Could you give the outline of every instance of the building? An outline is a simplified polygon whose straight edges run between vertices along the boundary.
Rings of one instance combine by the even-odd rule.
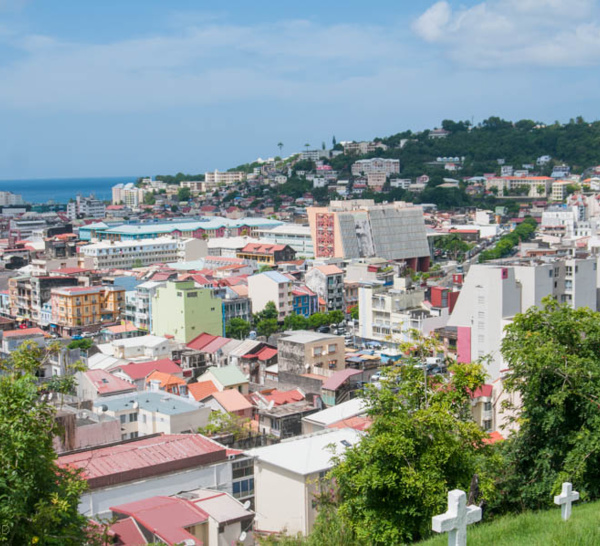
[[[334,265],[319,265],[309,269],[306,273],[305,280],[307,286],[326,302],[328,311],[336,310],[345,311],[344,294],[344,273],[341,269]]]
[[[17,194],[7,191],[0,191],[0,207],[6,207],[24,205],[25,201],[23,200],[22,195]]]
[[[532,306],[541,306],[542,298],[552,296],[560,303],[568,304],[574,308],[585,307],[597,308],[597,261],[593,258],[583,259],[564,259],[544,262],[537,260],[523,260],[504,265],[472,265],[466,278],[453,311],[447,325],[457,327],[457,358],[459,362],[469,362],[489,357],[485,363],[488,374],[492,382],[499,378],[505,366],[500,350],[503,331],[517,313],[524,312]]]
[[[156,371],[179,377],[183,377],[183,372],[180,366],[168,358],[161,359],[144,362],[134,362],[119,366],[110,372],[115,376],[121,378],[135,385],[137,390],[145,390],[146,378]]]
[[[557,202],[563,202],[567,198],[568,192],[568,187],[571,183],[569,181],[559,180],[560,181],[553,182],[551,186],[551,200]]]
[[[302,419],[307,416],[319,410],[313,404],[306,400],[301,400],[283,404],[275,405],[270,404],[266,407],[258,409],[258,429],[263,434],[267,434],[276,438],[284,439],[300,435],[302,430]]]
[[[150,390],[112,396],[105,396],[94,401],[93,412],[100,414],[105,414],[119,419],[121,424],[121,436],[123,440],[159,433],[170,434],[177,434],[187,432],[196,432],[199,428],[207,426],[211,409],[202,403],[189,398],[180,396],[163,391],[157,392]],[[126,382],[115,377],[119,381]]]
[[[116,321],[120,319],[121,313],[125,306],[125,289],[117,286],[92,286],[88,287],[75,287],[55,288],[51,289],[52,319],[54,327],[65,333],[78,331],[101,325],[104,322]]]
[[[344,154],[349,155],[366,155],[370,153],[376,152],[378,150],[387,150],[388,147],[384,143],[378,142],[361,141],[359,142],[346,142],[342,143],[344,152]]]
[[[226,390],[213,392],[202,401],[214,411],[218,411],[222,413],[228,413],[244,419],[251,419],[253,415],[253,406],[242,393],[235,389],[224,389]]]
[[[262,229],[258,230],[258,235],[263,241],[282,245],[288,245],[296,252],[299,257],[310,257],[314,256],[314,249],[309,225],[304,225],[287,223],[270,229]]]
[[[72,220],[75,220],[79,218],[104,218],[106,213],[106,207],[103,201],[98,200],[92,194],[88,197],[83,197],[78,194],[74,201],[70,201],[67,205],[67,217]]]
[[[197,260],[208,255],[207,243],[203,240],[192,238],[179,239],[168,237],[160,237],[152,239],[125,241],[104,241],[83,246],[79,248],[79,267],[94,269],[107,269],[114,268],[127,269],[146,266],[158,263],[183,262]]]
[[[59,456],[58,466],[82,470],[89,487],[80,498],[79,511],[89,517],[108,514],[110,507],[141,500],[153,495],[172,495],[198,488],[207,488],[232,494],[242,502],[254,499],[254,481],[252,460],[229,452],[225,447],[199,434],[183,434],[167,435],[161,434],[154,436]],[[234,488],[245,493],[237,497],[233,492]]]
[[[551,177],[539,176],[502,176],[488,179],[486,182],[486,189],[496,188],[498,196],[523,195],[530,197],[546,197],[550,191],[555,180]]]
[[[256,261],[259,265],[267,265],[274,266],[277,262],[291,261],[295,259],[296,253],[289,245],[251,243],[247,243],[241,250],[237,252],[237,257],[243,259]]]
[[[397,159],[391,159],[374,158],[370,159],[357,160],[351,167],[352,176],[359,176],[365,174],[367,175],[371,173],[381,173],[388,176],[392,174],[398,174],[400,171],[400,161]]]
[[[321,492],[321,488],[332,486],[325,481],[325,475],[333,466],[333,445],[337,456],[342,456],[346,449],[360,442],[362,434],[354,429],[332,429],[315,434],[288,439],[274,445],[250,450],[248,454],[254,457],[255,500],[256,504],[256,532],[275,533],[284,531],[292,535],[299,533],[307,535],[311,532],[317,515],[316,495]]]
[[[144,202],[144,197],[147,191],[143,188],[139,188],[133,183],[128,183],[124,184],[120,183],[112,187],[112,205],[120,205],[122,204],[130,208],[136,208]]]
[[[269,271],[254,275],[248,278],[248,295],[252,302],[252,308],[254,313],[258,313],[264,309],[268,302],[274,302],[278,311],[278,320],[283,321],[285,317],[291,314],[293,310],[293,294],[292,296],[293,283],[290,278],[276,271]]]
[[[280,380],[284,380],[286,375],[299,376],[306,374],[313,374],[329,378],[334,372],[345,368],[345,346],[343,337],[316,332],[298,330],[279,337],[277,346],[278,354],[278,371]]]
[[[20,347],[25,342],[29,342],[40,347],[46,347],[46,335],[48,334],[39,328],[21,328],[13,330],[6,330],[1,333],[2,346],[2,352],[4,355],[8,355]]]
[[[156,360],[163,358],[170,358],[172,353],[179,345],[175,340],[153,335],[146,335],[137,337],[116,340],[109,344],[101,345],[99,347],[103,353],[118,359],[146,361],[151,359]]]
[[[422,208],[401,202],[390,204],[375,205],[373,200],[353,200],[351,201],[331,201],[329,207],[309,207],[307,211],[316,258],[363,258],[376,257],[403,262],[416,271],[428,271],[430,256]]]
[[[205,183],[206,187],[211,188],[221,184],[226,186],[241,182],[245,180],[247,176],[246,172],[238,171],[232,171],[222,172],[215,170],[214,172],[205,172]]]
[[[292,296],[293,314],[301,315],[307,318],[311,315],[318,312],[319,296],[307,287],[302,285],[295,285],[292,291]]]
[[[135,327],[148,331],[152,331],[152,306],[157,289],[165,284],[164,282],[154,281],[147,281],[136,286],[135,290],[126,292],[126,312],[125,316],[127,320],[131,321]]]
[[[104,399],[108,397],[124,394],[133,393],[136,389],[135,385],[125,380],[111,374],[104,370],[89,370],[77,373],[77,398],[81,401]]]
[[[382,191],[385,184],[387,180],[387,175],[383,172],[372,172],[367,174],[367,186],[375,191]]]
[[[158,544],[194,546],[221,546],[231,544],[245,544],[238,538],[252,526],[254,514],[245,508],[242,504],[227,493],[208,489],[197,489],[174,496],[157,496],[109,508],[117,521],[110,526],[110,533],[114,535],[118,545],[126,536],[127,544],[145,544],[149,541]],[[248,537],[252,533],[245,533]]]
[[[187,343],[204,331],[214,335],[222,335],[224,326],[223,321],[222,301],[215,296],[210,288],[198,288],[193,281],[170,281],[157,289],[152,305],[152,329],[153,333],[160,336],[171,335],[177,340]]]
[[[363,398],[355,398],[344,402],[302,418],[302,434],[310,434],[325,430],[343,421],[366,415],[368,408]],[[351,371],[356,372],[356,370]]]
[[[247,395],[249,391],[249,381],[239,369],[234,365],[227,365],[229,366],[217,367],[211,367],[207,369],[207,371],[198,378],[198,383],[207,382],[211,382],[220,392],[231,389],[236,390],[242,394]]]

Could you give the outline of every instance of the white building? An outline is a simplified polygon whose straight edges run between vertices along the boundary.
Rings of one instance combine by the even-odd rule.
[[[67,216],[72,220],[79,218],[104,218],[106,213],[106,208],[104,202],[97,199],[92,195],[88,197],[82,197],[81,195],[77,195],[76,199],[67,204]]]
[[[196,238],[178,239],[167,237],[160,237],[152,239],[145,239],[118,241],[104,241],[83,246],[79,250],[80,254],[79,261],[81,267],[92,269],[99,269],[118,268],[129,269],[136,266],[146,266],[158,263],[183,262],[196,260],[208,256],[208,250],[206,241]]]
[[[116,205],[122,204],[134,209],[143,203],[145,192],[147,191],[142,188],[138,188],[134,183],[130,183],[124,184],[120,183],[112,187],[112,204]]]
[[[331,429],[310,435],[284,440],[278,444],[251,450],[248,454],[255,457],[254,470],[255,480],[256,528],[261,531],[278,533],[285,530],[290,535],[301,534],[308,535],[312,530],[317,514],[315,496],[326,485],[325,475],[333,466],[333,459],[332,445],[338,456],[343,454],[346,449],[360,442],[362,434],[354,429]]]
[[[400,172],[400,161],[397,159],[393,159],[373,158],[371,159],[365,159],[356,161],[351,168],[352,174],[355,176],[360,176],[361,174],[378,173],[384,173],[388,175]]]
[[[21,205],[26,204],[22,197],[22,195],[17,194],[7,191],[0,191],[0,206],[10,206]]]
[[[258,229],[258,235],[262,241],[277,244],[288,245],[296,251],[298,257],[310,257],[314,256],[314,248],[309,226],[291,223],[287,223],[270,229]]]
[[[215,170],[216,171],[206,172],[205,175],[205,186],[209,187],[213,187],[219,184],[229,185],[241,182],[245,180],[247,176],[246,172],[238,171],[232,171],[222,172]]]
[[[344,272],[338,267],[334,265],[319,265],[307,270],[305,277],[305,282],[307,286],[325,301],[328,311],[337,310],[344,311]]]
[[[278,320],[283,321],[285,317],[292,313],[293,307],[293,300],[292,293],[293,283],[291,279],[281,273],[274,271],[268,271],[248,277],[248,295],[252,302],[252,309],[255,314],[263,310],[269,301],[274,302],[278,312]]]

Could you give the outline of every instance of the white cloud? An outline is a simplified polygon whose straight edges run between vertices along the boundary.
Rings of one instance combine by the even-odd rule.
[[[339,71],[348,67],[346,74],[372,74],[383,68],[390,58],[402,58],[400,43],[395,34],[376,27],[340,24],[325,26],[302,20],[296,20],[252,26],[231,25],[209,21],[202,25],[186,26],[168,34],[97,44],[63,42],[51,36],[27,35],[9,37],[9,45],[22,53],[14,60],[0,67],[0,104],[6,107],[64,109],[80,111],[138,111],[161,107],[211,104],[230,100],[295,96],[307,101],[316,100],[338,93]]]
[[[455,10],[447,0],[436,2],[413,23],[413,31],[425,41],[442,46],[444,53],[457,62],[471,66],[492,68],[508,65],[569,66],[586,66],[600,64],[600,16],[597,0],[487,0],[470,7],[460,7]]]

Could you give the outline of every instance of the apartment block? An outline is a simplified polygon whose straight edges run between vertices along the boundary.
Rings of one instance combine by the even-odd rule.
[[[223,328],[222,301],[215,296],[210,288],[198,288],[193,281],[171,281],[162,286],[157,288],[152,305],[152,332],[158,336],[172,335],[176,340],[187,343],[202,333],[206,332],[215,335],[223,335]]]
[[[246,172],[238,171],[232,171],[222,172],[215,170],[216,171],[206,172],[205,175],[205,183],[207,187],[214,186],[220,184],[229,185],[241,182],[245,180],[247,176]]]
[[[359,142],[347,142],[343,143],[344,154],[349,155],[353,154],[356,155],[365,155],[374,152],[378,150],[387,150],[388,148],[386,145],[380,142],[361,141]]]
[[[311,268],[306,272],[305,281],[307,286],[326,302],[328,311],[337,310],[344,311],[345,307],[344,298],[344,272],[338,267],[334,265],[320,265]]]
[[[386,175],[398,174],[400,170],[400,161],[397,159],[392,159],[375,158],[371,159],[365,159],[356,161],[351,168],[352,174],[355,176],[359,176],[363,174],[376,173],[382,173]]]
[[[258,274],[248,277],[248,294],[252,302],[252,309],[254,313],[261,312],[269,301],[274,302],[278,312],[278,320],[282,321],[293,312],[293,283],[290,278],[276,271],[268,271],[263,273]]]
[[[486,182],[486,188],[489,190],[496,187],[499,196],[505,196],[513,194],[518,194],[522,191],[529,197],[546,197],[551,190],[554,179],[550,177],[540,176],[502,176],[488,179]]]
[[[104,202],[97,199],[92,195],[88,197],[82,197],[81,195],[77,195],[76,199],[67,204],[67,216],[72,220],[80,218],[104,218],[106,213],[106,208]]]
[[[278,262],[295,260],[296,252],[288,245],[275,244],[247,243],[241,250],[237,252],[237,257],[243,259],[256,261],[259,265],[274,265]]]
[[[102,269],[117,268],[130,269],[137,266],[145,266],[158,263],[182,262],[195,260],[208,256],[208,250],[206,241],[194,238],[179,239],[168,237],[158,237],[153,239],[118,241],[104,241],[83,246],[79,250],[79,267],[94,269]]]
[[[345,346],[343,337],[339,336],[310,331],[300,331],[292,332],[279,338],[277,346],[279,374],[286,373],[300,376],[304,374],[315,374],[321,376],[330,377],[334,372],[345,369]]]
[[[133,183],[121,184],[123,183],[112,186],[112,205],[118,205],[122,204],[130,208],[136,208],[143,203],[146,190],[139,188]]]
[[[52,319],[54,325],[63,332],[67,333],[99,325],[105,322],[118,320],[125,305],[125,289],[117,286],[93,286],[89,287],[75,287],[55,288],[51,289]]]

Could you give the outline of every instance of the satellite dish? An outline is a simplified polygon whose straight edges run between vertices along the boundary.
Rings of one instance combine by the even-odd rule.
[[[248,510],[250,506],[251,502],[248,500],[245,502],[244,502],[243,506],[245,510]],[[241,540],[243,540],[242,538]]]
[[[108,411],[108,406],[105,404],[104,403],[101,407],[102,412],[104,412]]]
[[[133,409],[137,409],[139,408],[139,404],[136,400],[133,404]]]
[[[245,541],[247,537],[247,534],[244,530],[240,535],[238,540],[241,542],[243,542]]]

